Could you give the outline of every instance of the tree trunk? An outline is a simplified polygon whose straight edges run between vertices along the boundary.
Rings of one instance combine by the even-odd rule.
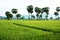
[[[13,19],[17,18],[16,17],[15,13],[14,15],[13,13]]]
[[[32,18],[32,13],[31,15],[31,20]]]
[[[42,12],[41,14],[41,21],[42,19]]]
[[[30,18],[30,14],[27,15],[29,15],[28,18],[29,20]]]

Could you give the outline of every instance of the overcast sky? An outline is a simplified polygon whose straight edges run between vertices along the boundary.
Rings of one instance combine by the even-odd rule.
[[[50,15],[54,15],[53,14],[57,6],[60,6],[60,0],[0,0],[0,16],[5,15],[5,11],[11,11],[12,8],[17,8],[18,9],[18,13],[22,14],[23,16],[24,14],[28,15],[28,13],[26,9],[27,6],[29,5],[33,5],[35,9],[36,6],[41,8],[44,7],[50,7],[50,13],[49,11]],[[35,13],[34,11],[33,15]]]

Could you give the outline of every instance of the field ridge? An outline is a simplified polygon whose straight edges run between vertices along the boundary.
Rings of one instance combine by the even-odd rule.
[[[21,24],[13,23],[15,25],[26,27],[34,29],[39,30],[50,32],[53,32],[55,35],[55,33],[59,33],[60,35],[60,31],[48,30],[50,29],[39,28],[32,26],[25,25]]]

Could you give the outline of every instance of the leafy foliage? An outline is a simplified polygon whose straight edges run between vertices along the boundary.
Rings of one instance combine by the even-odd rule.
[[[21,14],[17,14],[16,16],[18,20],[18,17],[21,17]]]
[[[11,14],[9,14],[9,16],[12,20],[13,15]]]
[[[35,7],[35,12],[39,14],[41,13],[41,8]]]
[[[54,12],[54,15],[58,16],[58,12]]]
[[[13,15],[9,13],[11,12],[7,11],[6,10],[5,15],[6,15],[8,20],[12,19]]]
[[[33,12],[33,7],[34,6],[30,5],[28,6],[27,7],[27,11],[32,14]]]
[[[30,16],[34,19],[36,17],[33,15]]]
[[[58,13],[60,11],[60,7],[57,7],[56,10]]]
[[[44,11],[42,12],[49,12],[49,7],[45,7],[41,9]]]
[[[15,14],[19,11],[18,10],[14,8],[10,11],[14,14]]]

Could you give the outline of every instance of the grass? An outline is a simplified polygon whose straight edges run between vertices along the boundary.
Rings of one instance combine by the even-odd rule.
[[[41,30],[38,30],[27,27],[25,27],[13,24],[14,23],[25,25],[34,27],[46,29],[50,30],[59,31],[60,32],[60,20],[47,20],[49,21],[45,20],[0,20],[0,40],[60,40],[60,33],[55,34],[53,32],[49,32]]]

